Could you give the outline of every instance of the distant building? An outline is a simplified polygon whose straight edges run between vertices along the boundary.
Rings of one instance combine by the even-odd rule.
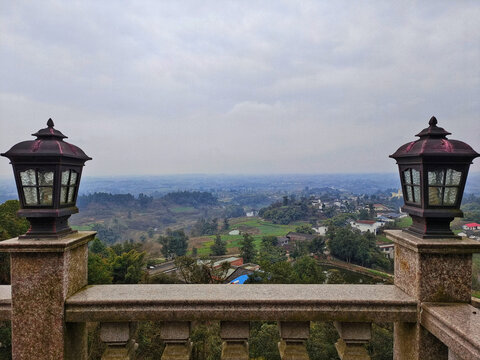
[[[373,209],[374,207],[375,212],[387,212],[391,210],[386,206],[382,204],[376,203],[378,204],[373,204]]]
[[[322,236],[326,234],[327,228],[326,226],[320,226],[317,228],[313,228],[313,229],[318,235],[322,235]]]
[[[252,209],[250,211],[246,212],[246,216],[249,217],[253,217],[258,216],[258,210]]]
[[[389,244],[377,243],[377,246],[385,257],[392,259],[394,258],[394,244]]]
[[[238,230],[232,230],[227,234],[232,235],[240,235],[240,231]]]
[[[361,232],[365,232],[369,231],[374,234],[376,235],[377,233],[378,228],[379,228],[384,225],[384,223],[375,221],[376,220],[356,220],[358,221],[353,221],[349,224],[354,228],[358,228]]]
[[[463,224],[463,229],[466,230],[480,230],[480,224],[476,223],[469,223],[464,225]]]

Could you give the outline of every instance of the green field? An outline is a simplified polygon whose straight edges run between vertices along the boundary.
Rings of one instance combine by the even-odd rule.
[[[198,210],[193,207],[183,206],[178,206],[170,209],[173,213],[184,213],[195,212]]]
[[[308,224],[305,222],[297,222],[287,225],[274,224],[271,222],[263,220],[257,217],[251,217],[249,218],[244,218],[232,219],[231,222],[229,231],[238,229],[243,233],[248,233],[253,236],[256,247],[258,248],[262,237],[270,235],[275,236],[284,236],[291,231],[295,231],[296,227],[303,224]],[[236,248],[240,247],[243,236],[241,235],[229,235],[227,231],[225,234],[221,234],[222,240],[227,241],[227,249]],[[198,255],[206,255],[210,254],[210,247],[213,243],[215,236],[204,236],[210,239],[202,243],[202,246],[198,248]]]
[[[94,224],[85,224],[87,225],[83,225],[77,226],[75,225],[71,225],[71,227],[73,230],[82,231],[90,231],[94,229],[92,229]]]

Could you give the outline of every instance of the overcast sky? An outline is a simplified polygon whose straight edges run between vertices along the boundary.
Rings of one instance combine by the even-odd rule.
[[[395,161],[387,157],[426,126],[430,117],[435,114],[441,126],[453,133],[451,138],[465,141],[480,153],[480,1],[200,1],[0,1],[0,151],[4,152],[17,142],[31,138],[30,134],[43,127],[51,116],[57,128],[69,137],[68,141],[82,148],[93,160],[86,164],[85,175],[109,175],[200,173],[279,173],[396,172]],[[0,158],[0,176],[11,176],[11,169],[7,159]],[[480,162],[478,158],[472,170],[480,171]]]

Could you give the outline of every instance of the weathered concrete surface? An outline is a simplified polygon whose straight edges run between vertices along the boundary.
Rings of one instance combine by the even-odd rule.
[[[124,323],[102,323],[100,329],[100,338],[102,342],[106,343],[106,348],[102,356],[101,360],[130,360],[135,358],[135,351],[138,346],[132,337],[136,327],[134,323],[122,322]]]
[[[32,359],[85,359],[87,354],[84,345],[86,341],[85,324],[73,324],[67,327],[64,321],[64,307],[65,299],[87,284],[87,243],[94,238],[95,232],[80,232],[59,240],[13,239],[0,242],[0,251],[7,251],[11,253],[11,275],[12,309],[11,313],[12,331],[12,351],[14,360],[19,359],[25,360]]]
[[[268,320],[279,321],[329,321],[327,320],[370,322],[417,321],[417,302],[393,285],[244,285],[237,287],[227,284],[221,285],[104,285],[90,286],[80,291],[66,301],[66,319],[71,322],[102,321],[177,321],[212,320],[235,321]]]
[[[422,303],[421,323],[426,329],[447,345],[449,349],[460,356],[464,360],[473,360],[480,359],[480,311],[470,305],[466,304],[434,303]]]

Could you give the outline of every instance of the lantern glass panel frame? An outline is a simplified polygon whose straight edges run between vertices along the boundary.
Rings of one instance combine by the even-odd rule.
[[[403,190],[405,204],[418,207],[422,206],[423,193],[422,184],[423,177],[421,167],[416,165],[405,165],[400,167],[401,182]]]
[[[445,164],[440,165],[438,164],[433,166],[431,165],[425,167],[426,180],[424,185],[426,194],[427,194],[425,207],[434,209],[437,208],[460,208],[460,203],[463,196],[463,193],[468,170],[468,166],[461,165]]]
[[[56,200],[55,191],[56,171],[55,166],[41,166],[32,164],[28,165],[17,166],[16,170],[17,182],[16,180],[18,194],[23,208],[28,208],[32,209],[39,208],[54,208]]]

